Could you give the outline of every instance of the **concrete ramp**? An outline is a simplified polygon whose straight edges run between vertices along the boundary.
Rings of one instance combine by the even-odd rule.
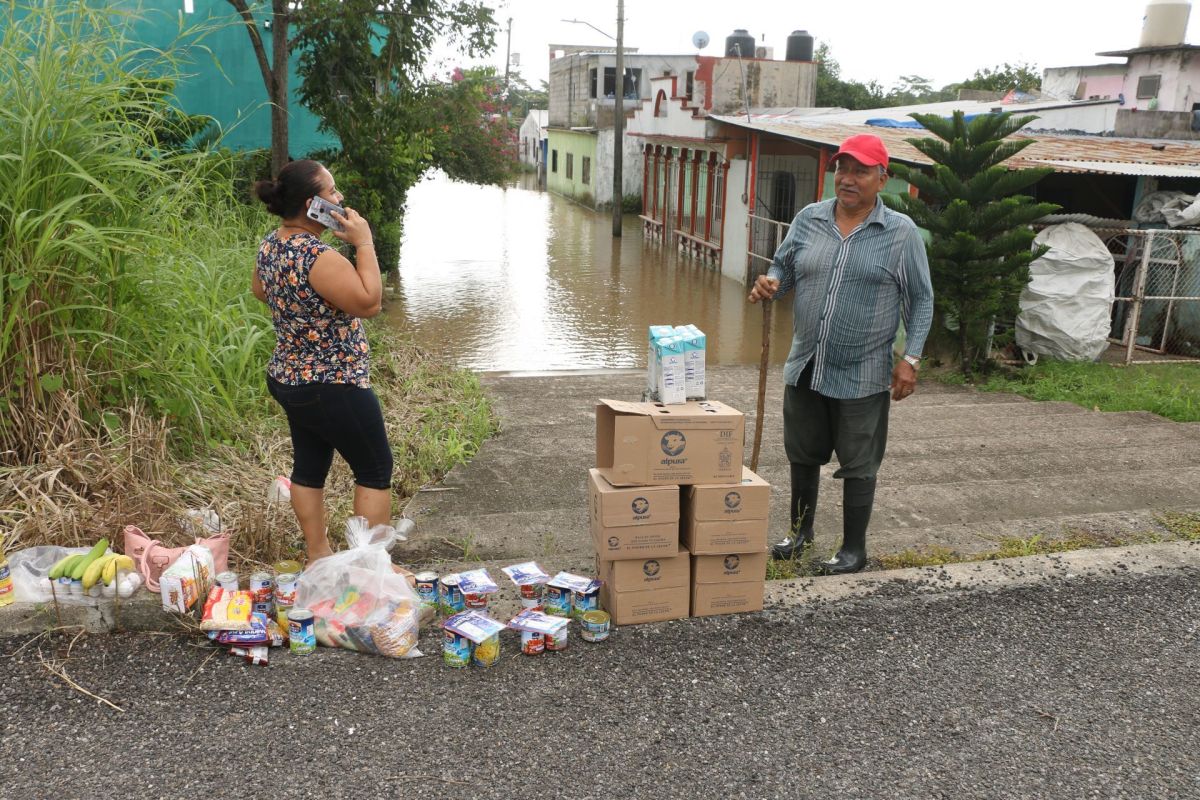
[[[1028,401],[1020,397],[923,382],[911,398],[892,405],[888,454],[882,467],[868,545],[872,555],[940,545],[963,553],[991,552],[1002,537],[1041,534],[1051,539],[1079,529],[1110,536],[1152,530],[1155,512],[1200,510],[1200,423],[1178,424],[1149,413],[1098,413],[1066,403]],[[644,378],[640,371],[609,371],[604,373],[530,376],[486,375],[483,382],[495,401],[502,428],[471,463],[455,468],[440,485],[420,492],[406,510],[417,523],[416,534],[396,557],[417,564],[478,559],[487,561],[542,560],[547,569],[589,569],[593,556],[587,526],[585,480],[594,455],[594,405],[597,398],[638,399]],[[782,373],[775,367],[769,376],[759,473],[772,484],[771,537],[782,537],[788,524],[788,468],[782,445]],[[709,368],[710,395],[747,413],[745,462],[751,455],[758,372],[752,365]],[[831,477],[837,461],[824,469],[816,523],[818,552],[833,551],[841,539],[841,485]]]

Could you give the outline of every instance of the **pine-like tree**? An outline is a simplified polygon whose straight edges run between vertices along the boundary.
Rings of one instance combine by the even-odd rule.
[[[1029,140],[1005,140],[1036,116],[1015,117],[1010,113],[982,114],[969,121],[957,110],[950,119],[930,114],[912,114],[934,137],[909,138],[908,142],[934,162],[931,172],[900,164],[891,166],[895,175],[919,189],[920,197],[888,195],[888,205],[906,214],[933,236],[928,248],[935,303],[935,333],[944,330],[945,322],[957,322],[956,348],[961,369],[966,375],[989,361],[988,344],[994,320],[1015,319],[1019,294],[1028,281],[1028,264],[1042,252],[1031,248],[1035,233],[1028,225],[1037,219],[1060,208],[1019,193],[1053,171],[1049,168],[1009,170],[1003,163],[1033,142]]]

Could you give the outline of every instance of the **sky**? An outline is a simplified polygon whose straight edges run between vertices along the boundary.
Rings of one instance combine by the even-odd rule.
[[[746,28],[761,45],[774,47],[776,59],[783,59],[787,36],[794,30],[807,30],[818,42],[828,44],[845,80],[877,81],[887,90],[904,74],[929,78],[935,88],[970,77],[976,70],[1009,62],[1030,62],[1041,68],[1121,61],[1095,56],[1096,52],[1136,47],[1147,0],[957,0],[858,0],[854,2],[795,3],[757,0],[743,7],[729,0],[625,0],[625,45],[647,54],[694,53],[693,34],[703,29],[711,41],[700,54],[722,56],[725,38],[736,28]],[[612,46],[614,40],[586,25],[561,21],[579,20],[615,37],[617,8],[616,0],[497,0],[492,4],[501,27],[493,57],[472,61],[442,53],[452,64],[493,65],[503,73],[507,20],[511,18],[511,50],[519,55],[519,73],[534,88],[548,78],[549,44]],[[1191,14],[1186,42],[1200,40],[1200,10]]]

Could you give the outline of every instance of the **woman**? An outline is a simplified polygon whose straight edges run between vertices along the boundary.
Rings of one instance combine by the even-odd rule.
[[[340,206],[342,198],[329,171],[316,161],[302,160],[286,164],[275,180],[255,183],[254,193],[282,222],[262,240],[252,283],[253,294],[270,308],[278,342],[267,368],[267,389],[286,412],[294,450],[290,498],[305,539],[308,562],[330,555],[324,504],[324,487],[335,449],[347,461],[355,477],[354,514],[366,517],[372,527],[390,520],[393,459],[379,403],[369,380],[369,348],[360,318],[374,317],[381,310],[382,282],[368,222],[352,209],[330,214],[344,229],[331,231],[335,237],[355,247],[355,265],[319,238],[326,226],[305,215],[315,196]]]

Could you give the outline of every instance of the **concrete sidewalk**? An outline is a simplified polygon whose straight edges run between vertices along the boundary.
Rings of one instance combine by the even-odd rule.
[[[912,398],[892,406],[888,454],[882,468],[868,546],[873,556],[938,545],[965,554],[993,551],[1002,537],[1042,535],[1050,539],[1079,529],[1107,535],[1156,530],[1156,512],[1200,510],[1200,424],[1180,424],[1145,412],[1103,413],[1060,402],[1033,402],[1014,395],[982,392],[925,381]],[[643,380],[642,371],[612,371],[588,374],[486,375],[483,382],[495,401],[503,430],[485,444],[474,460],[453,470],[440,485],[417,494],[406,511],[418,524],[415,535],[396,557],[417,565],[434,561],[545,559],[548,567],[587,569],[593,560],[586,515],[585,473],[594,462],[594,405],[597,398],[638,399]],[[782,537],[787,526],[788,468],[782,445],[782,376],[777,367],[769,375],[759,473],[774,486],[771,511],[772,535]],[[710,368],[709,396],[747,412],[745,461],[750,462],[758,372],[753,365]],[[831,476],[837,464],[825,467],[816,519],[818,553],[836,550],[841,530],[841,486]]]

